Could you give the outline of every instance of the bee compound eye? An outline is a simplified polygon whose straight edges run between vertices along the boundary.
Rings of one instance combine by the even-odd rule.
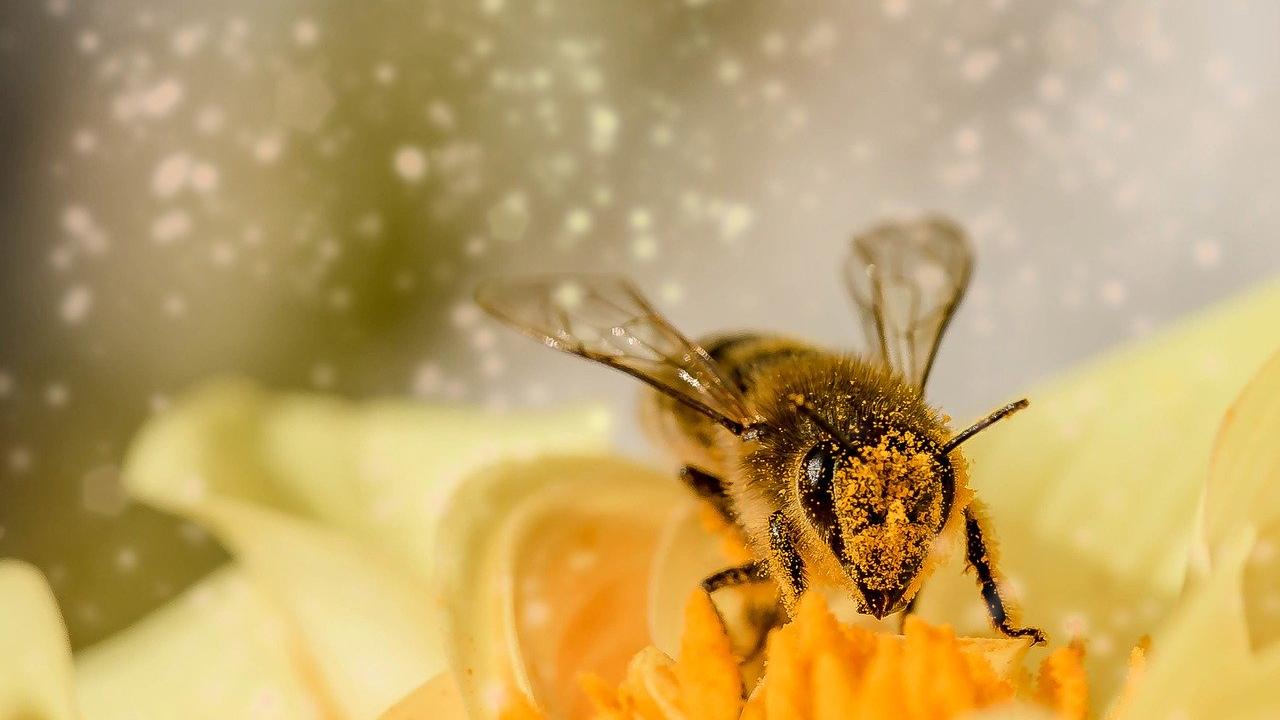
[[[836,459],[831,449],[823,445],[818,445],[811,449],[802,460],[801,476],[799,480],[799,492],[801,504],[807,518],[816,531],[831,543],[837,543],[839,539],[838,520],[835,513],[833,478]]]
[[[808,495],[817,492],[823,492],[830,497],[834,471],[834,459],[830,451],[821,445],[811,449],[806,455],[803,461],[804,477],[804,493]]]

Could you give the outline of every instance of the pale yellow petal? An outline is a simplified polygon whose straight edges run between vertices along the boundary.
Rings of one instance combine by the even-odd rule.
[[[251,720],[334,720],[340,716],[315,675],[308,655],[278,610],[241,568],[233,566],[218,571],[128,629],[76,656],[76,690],[85,720],[134,720],[138,718],[182,718],[186,720],[225,720],[230,717]]]
[[[1146,670],[1132,697],[1128,698],[1124,720],[1141,720],[1176,717],[1191,720],[1261,720],[1280,717],[1280,646],[1274,645],[1256,652],[1250,647],[1241,594],[1245,566],[1256,545],[1253,529],[1245,526],[1223,541],[1211,575],[1199,580],[1159,633],[1154,636]]]
[[[1245,571],[1245,607],[1252,642],[1259,647],[1271,644],[1280,638],[1280,355],[1276,355],[1247,387],[1233,406],[1222,426],[1214,452],[1212,471],[1206,493],[1203,518],[1205,544],[1212,553],[1243,524],[1259,528],[1259,538]]]
[[[28,563],[0,559],[0,720],[74,720],[78,717],[74,700],[71,656],[66,630],[51,591],[39,571]]]
[[[468,720],[455,680],[450,673],[442,673],[420,687],[380,716],[380,720]]]
[[[505,416],[404,402],[350,403],[331,399],[268,394],[242,382],[217,382],[197,390],[144,429],[130,454],[124,473],[130,490],[136,497],[205,525],[232,551],[279,609],[292,642],[303,651],[325,693],[346,717],[372,717],[444,667],[439,604],[431,579],[436,525],[447,498],[463,475],[487,463],[546,450],[592,447],[602,443],[607,424],[598,410]]]
[[[721,549],[719,540],[709,532],[700,517],[705,505],[691,497],[683,502],[680,510],[671,516],[671,521],[663,530],[658,546],[648,588],[649,626],[654,646],[671,656],[678,655],[683,628],[683,616],[689,593],[707,576],[731,564]]]
[[[1087,666],[1099,695],[1109,695],[1122,681],[1127,650],[1169,610],[1182,586],[1196,512],[1218,423],[1233,398],[1280,344],[1280,285],[1274,285],[1206,311],[1146,340],[1102,357],[1028,393],[1032,407],[968,442],[971,483],[987,506],[1011,594],[1021,598],[1022,621],[1044,627],[1058,643],[1079,635],[1088,640]],[[926,585],[921,609],[928,619],[954,621],[961,632],[990,632],[971,574],[963,577],[958,555]]]
[[[650,643],[646,626],[645,587],[659,533],[683,498],[682,490],[668,475],[612,456],[578,456],[504,464],[475,474],[449,503],[439,536],[441,545],[453,550],[442,558],[441,591],[448,613],[450,662],[473,718],[491,717],[519,691],[527,693],[553,716],[572,716],[588,702],[578,685],[578,675],[589,670],[611,684],[620,682],[633,655]]]

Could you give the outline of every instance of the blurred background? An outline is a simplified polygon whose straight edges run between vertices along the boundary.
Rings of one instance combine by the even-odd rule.
[[[831,344],[851,344],[859,331],[837,275],[850,233],[888,216],[937,209],[967,226],[980,253],[975,284],[946,341],[930,386],[933,398],[963,419],[1007,400],[1031,382],[1280,272],[1280,44],[1280,7],[1271,1],[1043,1],[463,0],[334,2],[17,0],[0,8],[0,555],[33,560],[50,578],[78,648],[112,633],[185,587],[226,557],[197,527],[129,503],[119,485],[119,464],[136,429],[190,384],[214,374],[244,374],[269,386],[361,397],[401,396],[502,408],[596,398],[629,413],[636,389],[625,378],[540,349],[482,317],[468,299],[479,277],[525,270],[625,271],[689,334],[733,327],[775,328]],[[628,420],[619,439],[635,453],[647,453]]]

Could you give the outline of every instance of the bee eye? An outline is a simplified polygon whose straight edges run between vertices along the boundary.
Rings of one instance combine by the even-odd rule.
[[[826,538],[830,543],[839,541],[838,521],[835,514],[835,505],[833,495],[833,478],[836,459],[827,447],[820,445],[810,450],[805,456],[802,462],[802,476],[799,483],[800,500],[807,518],[818,533]]]
[[[825,487],[826,493],[830,495],[834,469],[834,458],[823,446],[816,446],[808,452],[804,459],[804,465],[807,484],[806,492],[819,488]]]

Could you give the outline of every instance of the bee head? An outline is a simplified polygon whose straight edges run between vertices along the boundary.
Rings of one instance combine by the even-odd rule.
[[[879,618],[900,610],[909,601],[908,590],[923,568],[934,541],[946,522],[954,493],[954,470],[936,442],[912,431],[889,429],[874,442],[852,446],[837,442],[819,442],[803,456],[799,476],[799,499],[810,525],[824,540],[861,596],[862,611]]]

